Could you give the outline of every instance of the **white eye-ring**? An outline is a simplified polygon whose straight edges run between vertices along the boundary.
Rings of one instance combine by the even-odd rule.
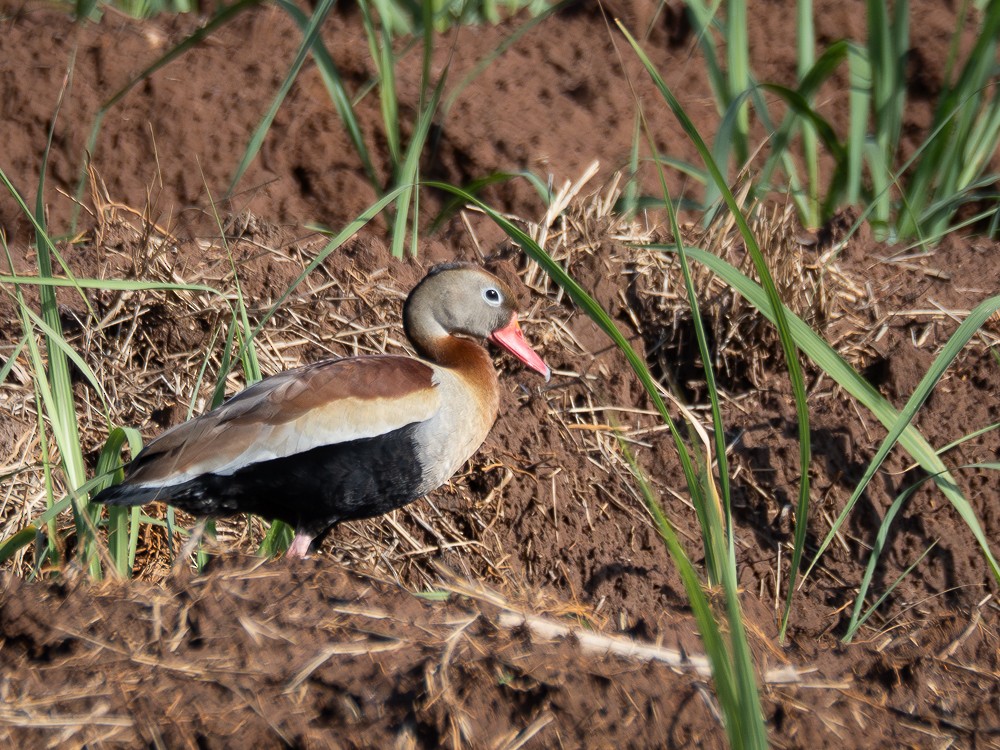
[[[496,307],[501,305],[503,298],[501,293],[495,288],[492,287],[483,288],[482,294],[485,301],[490,305]]]

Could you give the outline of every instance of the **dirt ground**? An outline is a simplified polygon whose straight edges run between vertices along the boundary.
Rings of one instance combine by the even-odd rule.
[[[446,488],[383,520],[341,526],[320,552],[300,565],[251,558],[262,531],[258,519],[221,524],[205,574],[170,568],[166,534],[145,528],[135,581],[90,582],[71,566],[45,582],[28,582],[9,564],[0,582],[0,736],[17,747],[722,747],[725,739],[682,584],[649,520],[615,434],[622,433],[697,563],[700,540],[674,447],[624,360],[607,339],[481,217],[469,213],[422,242],[418,260],[393,260],[377,220],[311,274],[269,325],[260,347],[265,373],[332,355],[405,350],[399,319],[401,299],[433,261],[488,258],[522,290],[525,331],[555,371],[549,385],[498,356],[505,388],[500,418],[479,455]],[[767,328],[721,288],[699,277],[724,386],[742,603],[761,679],[770,740],[777,747],[1000,747],[1000,638],[997,587],[968,528],[940,493],[925,486],[897,518],[872,586],[877,598],[934,542],[850,645],[840,643],[879,523],[895,497],[923,475],[895,450],[796,599],[787,643],[777,639],[798,484],[794,409],[780,354]],[[677,270],[660,254],[624,244],[667,236],[655,227],[625,224],[600,207],[630,150],[636,87],[664,152],[693,161],[695,154],[595,4],[581,3],[531,28],[466,86],[444,114],[426,174],[458,184],[500,170],[531,169],[561,185],[599,160],[600,170],[551,225],[534,190],[524,180],[491,189],[487,201],[547,232],[547,247],[598,300],[660,377],[703,406],[688,319],[676,290]],[[253,9],[139,85],[107,113],[91,156],[100,189],[85,191],[79,238],[60,246],[77,275],[195,281],[232,293],[234,274],[211,214],[295,52],[300,35],[277,7]],[[816,232],[803,230],[777,205],[764,209],[765,246],[791,305],[899,409],[965,313],[1000,288],[999,243],[952,234],[927,256],[878,243],[864,226],[833,258],[827,255],[853,223],[849,214]],[[71,57],[76,65],[58,118],[48,175],[48,213],[54,233],[68,232],[87,138],[101,104],[199,23],[193,18],[136,23],[109,12],[101,26],[80,26],[43,4],[4,3],[0,19],[0,166],[24,196],[33,195],[47,134]],[[324,244],[306,222],[339,228],[375,200],[315,70],[307,64],[235,197],[220,207],[241,285],[255,317],[263,314]],[[226,301],[210,295],[94,292],[87,299],[107,326],[76,343],[109,392],[113,423],[138,426],[147,438],[204,406],[212,388],[195,377],[226,318]],[[867,410],[807,363],[814,456],[809,550],[816,550],[886,432]],[[993,320],[958,358],[915,421],[937,449],[1000,420],[999,324]],[[30,383],[16,366],[0,394],[9,416],[0,429],[5,479],[3,518],[27,521],[46,506],[29,475],[39,461]],[[717,120],[701,58],[676,2],[666,4],[649,33],[649,53],[707,136]],[[933,0],[912,2],[914,74],[905,149],[921,141],[944,68],[956,12]],[[791,83],[794,65],[794,14],[783,3],[751,2],[751,52],[760,78]],[[346,80],[359,88],[374,71],[356,14],[338,9],[323,34]],[[524,20],[456,32],[435,63],[456,82]],[[997,473],[965,468],[955,474],[992,544],[1000,537]],[[817,4],[818,38],[863,37],[863,2]],[[27,221],[4,195],[0,215],[18,271],[33,271]],[[998,459],[1000,434],[992,430],[944,453],[949,468]],[[420,60],[413,53],[399,71],[402,102],[418,101]],[[634,30],[646,26],[652,3],[604,3]],[[97,407],[80,413],[92,461],[107,430]],[[357,107],[362,130],[380,147],[378,100],[368,95]],[[732,240],[690,227],[692,239],[741,260]],[[19,336],[6,298],[0,355],[7,357]],[[835,125],[846,121],[846,100],[830,91],[823,104]],[[80,298],[66,294],[66,321],[86,312]],[[429,192],[421,204],[429,217],[444,199]],[[95,405],[96,396],[80,383],[80,403]]]

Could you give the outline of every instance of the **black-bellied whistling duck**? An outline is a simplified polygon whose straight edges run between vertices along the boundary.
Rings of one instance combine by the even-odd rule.
[[[173,428],[153,440],[126,466],[124,482],[99,492],[94,501],[116,505],[135,505],[160,500],[197,515],[255,514],[288,522],[296,532],[287,556],[304,557],[315,540],[322,537],[338,522],[381,515],[427,494],[447,481],[482,444],[497,417],[500,389],[491,358],[480,342],[488,338],[549,380],[550,370],[524,339],[516,316],[514,295],[506,285],[486,271],[466,263],[436,265],[410,293],[404,307],[404,331],[422,359],[390,355],[327,360],[281,373],[251,386],[215,410]]]

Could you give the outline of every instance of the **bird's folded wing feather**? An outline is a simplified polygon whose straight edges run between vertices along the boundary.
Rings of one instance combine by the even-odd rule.
[[[135,485],[176,484],[205,473],[230,474],[249,464],[300,453],[312,448],[382,435],[432,417],[440,407],[440,391],[435,385],[435,371],[429,364],[403,356],[373,356],[320,362],[273,376],[243,391],[212,412],[172,428],[150,443],[129,467],[127,480]]]

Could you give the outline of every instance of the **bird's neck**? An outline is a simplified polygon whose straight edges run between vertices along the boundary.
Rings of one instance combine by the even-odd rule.
[[[466,381],[484,402],[495,406],[499,400],[498,377],[489,354],[481,343],[449,333],[411,296],[404,308],[404,329],[408,338],[420,356],[439,366],[449,369]]]
[[[489,379],[496,380],[496,372],[489,354],[483,346],[472,340],[451,335],[445,335],[428,342],[415,343],[420,354],[435,363],[475,380]]]

